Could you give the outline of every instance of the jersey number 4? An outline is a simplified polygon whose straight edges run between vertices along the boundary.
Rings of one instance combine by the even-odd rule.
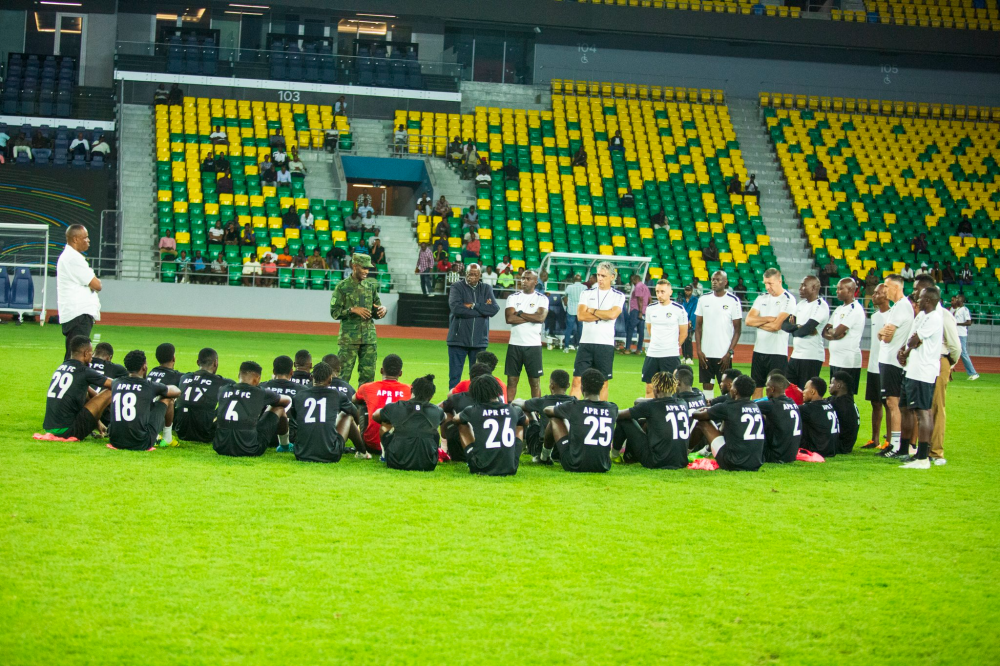
[[[746,441],[765,440],[763,416],[759,414],[743,414],[741,418],[741,422],[747,424],[743,439]]]
[[[612,419],[608,417],[587,416],[584,420],[585,425],[590,426],[590,430],[584,439],[584,444],[598,446],[607,447],[611,444],[613,433],[611,425]]]
[[[484,422],[484,426],[490,430],[485,446],[486,449],[500,448],[501,445],[509,448],[513,446],[516,438],[513,428],[511,428],[510,417],[504,419],[502,427],[496,419],[488,419]],[[500,436],[500,441],[496,441],[498,433]]]

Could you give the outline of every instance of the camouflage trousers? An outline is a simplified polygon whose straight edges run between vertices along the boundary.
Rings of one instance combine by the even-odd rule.
[[[356,361],[358,364],[359,379],[356,387],[375,380],[377,357],[377,344],[349,344],[341,343],[338,355],[342,365],[340,377],[350,384]]]

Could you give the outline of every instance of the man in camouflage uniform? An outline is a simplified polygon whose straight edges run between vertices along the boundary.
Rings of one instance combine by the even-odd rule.
[[[345,381],[350,382],[355,363],[360,357],[359,370],[359,385],[374,381],[377,361],[377,338],[374,320],[383,318],[387,312],[380,302],[377,281],[367,279],[368,272],[373,266],[369,255],[356,253],[351,257],[352,276],[338,284],[334,290],[330,305],[331,317],[340,321],[339,352],[342,368],[340,375]]]

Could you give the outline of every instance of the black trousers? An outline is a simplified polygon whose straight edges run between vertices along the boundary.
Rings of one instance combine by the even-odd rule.
[[[71,355],[70,348],[70,344],[73,338],[77,336],[89,337],[94,324],[94,317],[85,314],[77,317],[67,322],[61,324],[63,334],[65,337],[65,355],[64,360],[68,360]]]

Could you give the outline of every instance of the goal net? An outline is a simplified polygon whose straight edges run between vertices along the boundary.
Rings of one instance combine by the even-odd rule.
[[[50,245],[49,225],[42,224],[0,223],[0,281],[6,281],[6,285],[0,284],[0,312],[15,314],[22,319],[26,315],[39,314],[39,323],[44,326],[46,315],[48,272],[53,271],[61,248]]]
[[[595,273],[599,264],[608,262],[614,265],[623,284],[627,284],[633,274],[638,274],[641,280],[645,281],[652,258],[647,257],[552,252],[544,256],[538,271],[547,271],[549,277],[546,288],[547,293],[562,293],[574,274],[579,274],[582,281],[586,281],[589,276]]]

